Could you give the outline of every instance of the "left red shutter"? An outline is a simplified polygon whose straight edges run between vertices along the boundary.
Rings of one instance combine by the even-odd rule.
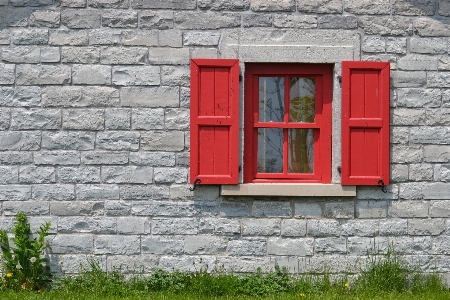
[[[190,183],[207,184],[238,184],[239,146],[239,61],[235,59],[191,59],[190,128]]]

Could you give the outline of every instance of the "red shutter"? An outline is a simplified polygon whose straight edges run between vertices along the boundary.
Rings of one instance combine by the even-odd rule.
[[[235,59],[191,59],[191,98],[190,121],[190,182],[202,184],[238,184],[239,140],[239,61]]]
[[[342,66],[342,156],[341,181],[342,185],[389,185],[389,179],[390,133],[389,128],[390,122],[389,117],[390,95],[390,67],[388,62],[343,61]]]

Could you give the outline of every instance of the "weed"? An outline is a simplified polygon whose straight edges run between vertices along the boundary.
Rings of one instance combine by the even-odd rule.
[[[48,265],[47,259],[43,257],[45,250],[50,248],[45,241],[45,237],[49,235],[49,230],[51,225],[48,221],[42,225],[36,233],[37,237],[33,239],[27,216],[23,213],[19,212],[15,218],[14,226],[12,232],[15,236],[11,239],[16,247],[11,247],[7,232],[0,229],[0,247],[2,251],[2,260],[1,265],[3,274],[0,280],[0,288],[7,288],[17,290],[23,289],[30,290],[40,290],[47,286],[51,281],[51,276]]]

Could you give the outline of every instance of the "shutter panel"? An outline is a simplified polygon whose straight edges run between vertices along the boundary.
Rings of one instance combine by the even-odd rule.
[[[235,59],[191,59],[191,93],[190,124],[190,182],[202,184],[238,184],[239,140],[239,61]]]
[[[390,100],[390,66],[388,62],[343,61],[342,66],[342,152],[341,185],[381,185],[381,179],[384,185],[389,185],[390,132],[389,128],[390,122],[389,114]]]

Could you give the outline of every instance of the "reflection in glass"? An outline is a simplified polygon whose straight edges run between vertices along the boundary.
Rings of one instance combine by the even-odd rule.
[[[259,77],[259,122],[282,122],[284,119],[284,77]]]
[[[314,159],[314,129],[288,129],[288,173],[313,173]]]
[[[314,122],[315,110],[315,78],[290,78],[290,93],[289,122]]]
[[[283,129],[279,129],[277,128],[273,129],[269,128],[258,128],[258,172],[269,173],[283,173]]]

